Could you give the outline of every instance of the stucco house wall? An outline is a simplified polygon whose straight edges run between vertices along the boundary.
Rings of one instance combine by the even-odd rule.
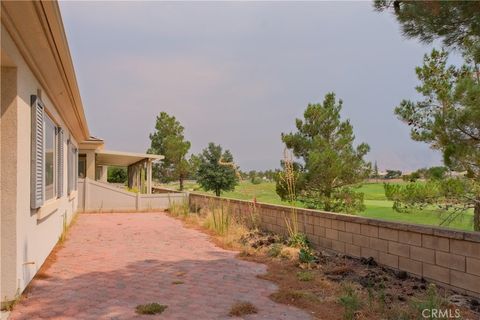
[[[63,180],[63,197],[48,201],[38,210],[31,210],[30,205],[30,194],[31,128],[31,107],[30,103],[31,95],[40,94],[45,106],[46,113],[64,130],[64,159],[67,159],[67,141],[69,137],[74,145],[78,144],[69,131],[58,111],[59,106],[54,105],[45,90],[34,75],[19,51],[12,38],[2,24],[1,33],[2,59],[2,87],[1,161],[2,165],[1,178],[2,193],[1,204],[1,221],[2,225],[1,242],[1,290],[0,295],[2,300],[10,300],[23,291],[38,270],[42,265],[56,243],[63,230],[64,220],[68,223],[72,219],[77,207],[77,199],[75,191],[67,195],[67,161],[64,161]],[[12,99],[3,99],[3,88],[7,94]],[[8,67],[3,64],[8,59]]]

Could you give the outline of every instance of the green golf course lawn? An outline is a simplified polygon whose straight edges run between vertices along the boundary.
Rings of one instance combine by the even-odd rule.
[[[384,193],[383,182],[377,183],[367,183],[361,186],[358,191],[363,192],[366,206],[366,210],[362,212],[356,213],[356,215],[367,217],[387,220],[429,225],[439,226],[446,216],[443,212],[431,209],[418,210],[413,212],[405,213],[401,213],[397,212],[392,209],[392,202],[387,200]],[[282,201],[276,193],[274,182],[263,182],[259,184],[253,184],[248,181],[241,181],[234,191],[222,193],[222,197],[246,200],[251,200],[256,198],[257,202],[284,205],[288,205],[288,203]],[[444,227],[466,230],[473,230],[473,210],[459,216],[452,222]],[[184,189],[207,194],[213,194],[210,192],[206,192],[200,189],[197,183],[187,182]],[[175,183],[166,185],[170,188],[178,188],[178,183]],[[297,206],[303,206],[299,202]]]

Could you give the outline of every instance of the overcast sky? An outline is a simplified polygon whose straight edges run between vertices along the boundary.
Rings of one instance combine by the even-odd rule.
[[[424,144],[411,141],[408,127],[394,117],[393,108],[404,98],[414,100],[417,96],[414,88],[417,82],[413,68],[421,64],[423,56],[430,48],[415,41],[402,39],[398,24],[390,14],[373,12],[371,2],[244,3],[132,2],[62,2],[60,6],[91,134],[105,139],[107,149],[137,152],[145,152],[149,145],[149,133],[153,131],[156,115],[163,111],[175,116],[185,128],[186,138],[192,142],[192,152],[198,153],[210,142],[218,143],[231,150],[242,170],[277,168],[283,151],[280,133],[293,131],[295,117],[301,117],[308,102],[321,102],[327,92],[334,91],[344,102],[343,116],[352,121],[357,142],[367,142],[372,147],[367,159],[377,160],[380,169],[395,168],[406,170],[439,164],[441,157]]]

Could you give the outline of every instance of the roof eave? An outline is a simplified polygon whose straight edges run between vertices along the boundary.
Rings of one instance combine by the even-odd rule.
[[[2,12],[1,17],[2,24],[11,36],[21,54],[32,72],[42,87],[44,92],[52,102],[75,139],[79,142],[89,139],[90,135],[83,107],[65,32],[63,25],[57,1],[39,1],[17,2],[1,1]]]

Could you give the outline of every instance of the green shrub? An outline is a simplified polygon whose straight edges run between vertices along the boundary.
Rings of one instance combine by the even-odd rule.
[[[361,307],[361,301],[353,286],[350,284],[344,284],[342,287],[343,295],[339,298],[339,302],[344,308],[344,314],[343,318],[346,320],[354,320],[357,312]]]
[[[428,287],[425,298],[420,300],[415,300],[412,302],[414,307],[418,312],[418,318],[421,319],[423,315],[422,316],[422,312],[427,309],[431,311],[434,310],[446,309],[447,304],[446,300],[439,295],[436,287],[434,284],[430,284]],[[447,319],[442,317],[437,319]]]
[[[301,248],[307,248],[309,247],[309,243],[308,239],[306,235],[302,233],[293,233],[288,239],[288,245],[292,247]]]
[[[111,183],[125,183],[127,180],[127,169],[123,167],[119,167],[109,166],[107,172],[107,181]]]
[[[278,257],[280,254],[282,250],[282,245],[278,243],[275,243],[271,245],[268,250],[268,255],[272,257]]]
[[[315,257],[309,248],[301,248],[299,252],[299,261],[302,263],[310,263],[314,261],[315,259]]]
[[[262,179],[259,177],[256,176],[251,178],[251,183],[255,185],[261,184],[262,183]]]
[[[127,189],[126,187],[127,191],[135,193],[139,193],[139,189],[137,187],[133,187],[131,188],[127,187]]]

